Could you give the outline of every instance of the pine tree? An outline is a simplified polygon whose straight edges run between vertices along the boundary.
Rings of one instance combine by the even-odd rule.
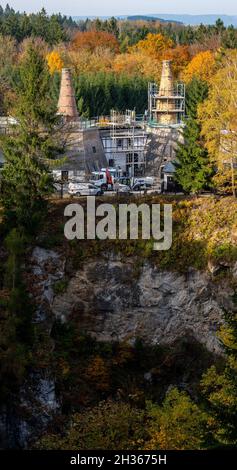
[[[45,197],[52,193],[52,180],[49,174],[48,165],[56,155],[58,148],[55,142],[55,136],[57,120],[54,107],[50,99],[50,77],[46,62],[37,47],[30,46],[25,58],[20,67],[17,88],[17,100],[14,115],[18,123],[12,127],[10,134],[2,138],[1,146],[6,161],[1,176],[1,199],[8,221],[12,220],[11,227],[21,227],[27,231],[34,229],[45,212],[46,202]]]
[[[206,97],[208,88],[206,83],[194,78],[187,88],[187,117],[183,134],[184,143],[180,144],[177,152],[176,173],[176,179],[178,182],[186,192],[197,192],[209,186],[212,173],[212,169],[209,162],[207,150],[205,148],[202,142],[200,134],[201,132],[201,127],[197,119],[197,110],[198,104],[202,102]]]

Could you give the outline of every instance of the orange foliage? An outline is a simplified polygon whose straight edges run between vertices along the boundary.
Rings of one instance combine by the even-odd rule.
[[[214,54],[210,51],[204,51],[206,52],[201,52],[195,56],[187,66],[182,75],[183,80],[187,83],[191,81],[193,77],[203,80],[209,81],[215,73],[215,59]]]
[[[149,55],[150,56],[159,60],[160,60],[161,53],[162,54],[169,49],[173,47],[173,41],[159,33],[155,34],[149,33],[144,40],[140,40],[136,45],[131,47],[130,50],[131,52],[138,51],[142,52]]]
[[[153,57],[141,50],[137,50],[134,48],[130,48],[130,52],[115,56],[114,61],[113,68],[116,73],[125,73],[129,75],[142,75],[149,79],[155,80],[159,79],[161,72],[161,64],[162,60],[172,60],[172,67],[175,78],[176,76],[177,78],[189,62],[190,58],[189,51],[187,46],[178,46],[174,48],[165,49],[159,53],[159,57]]]
[[[63,61],[59,53],[55,51],[50,52],[52,53],[47,54],[46,58],[47,60],[48,66],[51,74],[53,75],[56,71],[60,72],[64,66]]]
[[[87,32],[78,32],[75,36],[71,44],[73,50],[86,49],[92,52],[99,48],[104,48],[109,49],[115,53],[119,53],[119,44],[116,38],[111,34],[106,32],[100,31],[102,32],[94,31],[89,31]]]
[[[122,68],[125,68],[125,62],[128,66],[128,70],[132,71],[133,65],[138,68],[138,73],[141,73],[149,78],[154,78],[159,77],[161,69],[161,64],[162,60],[172,60],[172,66],[174,74],[177,77],[189,63],[190,57],[188,46],[179,46],[175,47],[171,39],[167,38],[161,34],[155,34],[149,33],[145,39],[140,41],[134,46],[129,49],[130,54],[124,54],[115,59],[115,71],[120,71],[119,67],[123,64]]]
[[[178,77],[183,70],[188,64],[190,60],[190,55],[188,46],[177,46],[177,47],[167,50],[164,54],[162,58],[162,59],[167,60],[172,60],[172,67],[173,73],[175,77]]]

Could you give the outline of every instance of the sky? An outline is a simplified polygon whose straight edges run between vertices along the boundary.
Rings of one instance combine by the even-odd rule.
[[[233,15],[237,15],[237,4],[236,0],[173,0],[87,0],[89,1],[81,0],[12,0],[4,1],[0,0],[0,5],[5,7],[7,3],[15,9],[20,11],[33,12],[37,11],[44,6],[48,13],[59,12],[69,15],[76,16],[100,16],[140,14],[146,14],[173,13],[180,14],[184,13],[193,14],[205,14],[212,13]]]

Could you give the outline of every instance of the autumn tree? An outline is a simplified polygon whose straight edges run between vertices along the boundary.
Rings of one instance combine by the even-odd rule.
[[[86,49],[75,50],[71,50],[66,49],[62,51],[63,60],[66,65],[71,68],[75,75],[78,76],[83,73],[90,73],[111,72],[113,69],[114,58],[114,54],[110,48],[98,47],[92,53]]]
[[[45,435],[37,444],[37,448],[51,450],[55,449],[66,450],[92,450],[96,449],[107,450],[137,450],[141,448],[146,434],[144,427],[144,412],[132,407],[128,404],[119,402],[107,401],[100,403],[95,407],[80,413],[76,414],[72,417],[71,423],[64,437],[54,434]]]
[[[205,444],[205,438],[207,435],[207,415],[191,399],[185,392],[181,392],[176,388],[172,388],[167,394],[161,406],[152,403],[148,403],[148,415],[150,419],[148,426],[148,431],[150,438],[146,444],[146,449],[153,450],[157,449],[162,450],[193,450],[201,449]]]
[[[187,83],[191,81],[194,77],[201,80],[205,81],[209,81],[213,75],[215,71],[215,57],[211,51],[205,51],[197,54],[191,61],[183,72],[182,76],[183,80]]]
[[[172,68],[173,74],[175,77],[179,77],[181,73],[187,66],[190,60],[190,54],[188,46],[182,45],[178,45],[177,47],[171,48],[164,52],[163,57],[164,60],[171,60],[172,62]]]
[[[180,46],[174,47],[173,41],[160,33],[156,34],[149,33],[146,38],[140,41],[134,46],[129,48],[129,54],[124,54],[115,59],[115,63],[122,63],[126,57],[127,59],[128,67],[137,60],[137,63],[141,61],[140,72],[147,76],[157,80],[158,77],[161,71],[161,62],[164,60],[172,60],[172,66],[175,77],[178,77],[180,73],[187,65],[190,59],[189,51],[187,46]],[[128,60],[130,55],[130,61]]]
[[[202,124],[202,134],[205,139],[207,149],[216,167],[216,174],[213,181],[219,190],[228,191],[228,187],[234,196],[236,195],[236,188],[237,166],[236,158],[237,150],[237,103],[236,99],[237,95],[237,68],[236,64],[237,56],[236,51],[231,51],[224,57],[222,65],[211,81],[209,93],[207,100],[199,108],[199,117]]]
[[[156,34],[149,33],[145,39],[140,41],[134,46],[129,49],[132,51],[139,51],[152,57],[160,60],[161,54],[162,54],[169,49],[174,45],[173,41],[167,37],[166,37],[160,33]]]
[[[39,37],[36,38],[32,37],[26,37],[21,43],[18,47],[18,51],[19,53],[18,58],[19,62],[22,62],[27,55],[30,48],[38,48],[38,49],[45,58],[50,52],[50,48],[46,41],[43,38]]]
[[[107,48],[115,53],[119,53],[119,44],[117,40],[113,34],[107,32],[101,31],[100,32],[96,31],[89,31],[87,32],[80,32],[76,34],[72,41],[71,46],[72,49],[75,50],[85,49],[91,52],[95,51],[98,48]]]
[[[62,70],[64,64],[60,54],[56,51],[52,51],[51,53],[47,54],[47,56],[46,57],[50,73],[53,75],[56,71],[59,72]]]
[[[118,74],[125,74],[131,76],[142,76],[150,80],[157,80],[161,73],[162,66],[160,61],[141,51],[131,51],[131,52],[118,55],[115,56],[113,64],[113,70]]]

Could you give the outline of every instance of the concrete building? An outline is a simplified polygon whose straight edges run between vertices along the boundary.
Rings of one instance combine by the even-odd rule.
[[[147,134],[143,125],[137,121],[135,112],[127,110],[125,113],[120,113],[112,110],[109,122],[109,128],[100,130],[100,136],[102,140],[105,155],[108,167],[115,167],[119,169],[122,176],[141,176],[145,174],[145,169],[146,162],[145,157],[145,153],[147,141]]]
[[[65,148],[65,153],[62,162],[54,172],[62,179],[88,175],[93,171],[98,171],[102,168],[113,167],[117,169],[119,174],[129,176],[141,176],[146,175],[154,177],[158,185],[166,190],[172,189],[175,169],[173,163],[175,159],[178,142],[182,142],[183,136],[183,119],[185,112],[185,86],[181,83],[175,83],[173,79],[171,61],[163,61],[162,73],[159,86],[155,83],[149,83],[148,104],[148,111],[142,116],[137,116],[135,111],[127,110],[123,112],[119,112],[112,110],[110,115],[88,120],[80,118],[77,108],[75,95],[70,70],[66,68],[62,70],[61,84],[58,105],[58,114],[63,117],[58,132]],[[3,117],[0,123],[0,132],[8,132],[9,120]]]

